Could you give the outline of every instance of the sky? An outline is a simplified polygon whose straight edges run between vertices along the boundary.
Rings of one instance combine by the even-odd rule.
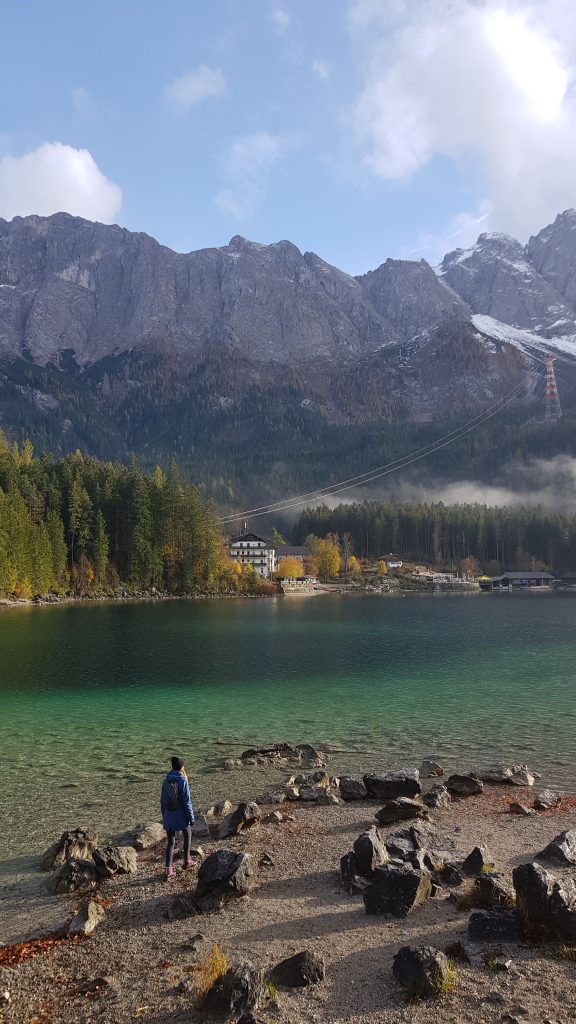
[[[524,241],[576,201],[576,17],[573,0],[210,0],[102,0],[92,5],[61,0],[24,0],[4,7],[2,18],[4,43],[0,71],[0,218],[61,211],[147,233],[180,252],[225,244],[236,233],[265,244],[286,238],[351,273],[363,273],[391,257],[439,261],[446,251],[470,245],[482,231],[505,231]]]

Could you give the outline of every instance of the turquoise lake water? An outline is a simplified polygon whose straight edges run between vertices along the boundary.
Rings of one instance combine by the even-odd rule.
[[[254,795],[286,774],[267,770],[216,771],[219,762],[252,744],[276,740],[330,744],[337,748],[329,764],[337,772],[417,765],[426,754],[440,758],[448,769],[486,766],[498,760],[526,762],[544,774],[544,781],[576,792],[576,600],[570,595],[476,595],[387,597],[342,595],[256,600],[140,603],[5,609],[0,612],[0,860],[45,848],[63,829],[85,823],[106,832],[158,817],[158,792],[169,755],[176,751],[186,759],[195,801],[202,806],[216,799]]]

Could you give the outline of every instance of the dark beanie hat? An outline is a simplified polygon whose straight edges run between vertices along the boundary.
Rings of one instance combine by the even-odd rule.
[[[177,756],[173,756],[171,759],[172,767],[175,770],[180,770],[184,767],[184,763],[183,759]]]

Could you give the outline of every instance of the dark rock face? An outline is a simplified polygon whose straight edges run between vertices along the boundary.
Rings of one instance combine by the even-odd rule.
[[[232,1014],[236,1017],[257,1008],[264,1002],[266,993],[262,972],[256,970],[250,962],[246,961],[234,966],[218,979],[208,992],[203,1002],[203,1010],[208,1013]]]
[[[466,796],[479,794],[483,792],[483,784],[479,777],[471,773],[469,774],[454,774],[449,777],[446,783],[446,787],[451,794]]]
[[[363,782],[370,796],[380,800],[392,800],[403,797],[412,798],[422,793],[417,769],[411,771],[389,772],[382,775],[372,774],[364,775]]]
[[[256,885],[256,869],[251,855],[227,850],[218,850],[206,858],[199,870],[195,899],[197,909],[201,912],[218,909],[231,899],[246,895]]]
[[[68,860],[57,871],[46,880],[47,889],[53,894],[80,893],[91,891],[95,888],[99,878],[94,862],[85,860]]]
[[[351,893],[355,893],[361,885],[363,881],[359,864],[355,855],[352,851],[341,857],[340,864],[340,880],[342,885],[345,890]]]
[[[576,865],[576,828],[563,832],[553,839],[543,851],[539,854],[539,858],[558,862],[562,864]]]
[[[324,957],[309,950],[305,950],[280,962],[269,973],[269,979],[278,987],[285,988],[306,987],[323,981],[325,976],[325,964]]]
[[[524,933],[530,941],[547,941],[554,940],[572,944],[576,942],[576,882],[572,879],[559,882],[549,873],[535,863],[526,863],[515,868],[513,874],[513,882],[516,894],[516,910]]]
[[[517,919],[514,913],[501,909],[497,910],[478,910],[471,914],[468,925],[468,933],[471,941],[502,942],[517,942],[521,938]]]
[[[427,808],[417,801],[405,797],[401,797],[397,799],[388,800],[384,806],[378,811],[375,816],[379,823],[383,825],[392,824],[399,821],[420,818],[428,818],[428,812]]]
[[[377,869],[375,879],[366,888],[362,894],[367,914],[380,915],[390,914],[395,917],[404,917],[427,900],[431,892],[431,878],[429,873],[414,869],[408,865],[396,866],[388,865]]]
[[[431,787],[430,791],[423,796],[423,801],[426,806],[432,808],[447,808],[452,802],[450,794],[445,785],[441,784],[436,784]]]
[[[222,839],[239,833],[254,826],[261,817],[261,810],[257,803],[253,802],[243,802],[230,814],[225,817],[220,823],[218,827],[218,838]]]
[[[477,846],[471,852],[464,861],[462,867],[464,872],[469,875],[478,875],[483,871],[487,869],[493,869],[494,865],[494,859],[486,846]]]
[[[464,880],[464,876],[456,864],[449,862],[444,864],[439,873],[439,877],[443,883],[449,886],[459,886],[463,884]]]
[[[103,878],[108,878],[113,877],[118,874],[128,874],[137,872],[137,852],[131,847],[109,847],[95,849],[92,854],[95,865],[99,875]]]
[[[339,778],[339,784],[340,794],[343,800],[348,801],[363,799],[368,798],[368,792],[364,784],[361,780],[344,776]]]
[[[514,905],[515,898],[513,889],[511,883],[500,873],[483,873],[478,875],[476,882],[476,887],[481,901],[484,906],[491,909],[509,908]]]
[[[432,947],[423,947],[415,948],[406,946],[401,948],[394,958],[393,963],[393,973],[398,981],[412,997],[433,997],[438,996],[445,986],[450,984],[451,972],[449,960],[444,953]]]
[[[99,839],[98,834],[83,828],[78,828],[72,831],[65,831],[58,840],[48,848],[42,856],[40,862],[40,871],[52,871],[59,867],[68,860],[78,860],[89,859],[93,850],[97,847]]]
[[[384,837],[376,826],[372,826],[358,837],[354,843],[354,852],[360,875],[371,878],[376,868],[386,863],[390,859]]]

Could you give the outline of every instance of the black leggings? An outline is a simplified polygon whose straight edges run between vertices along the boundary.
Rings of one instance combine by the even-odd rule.
[[[173,830],[167,830],[166,864],[166,868],[172,865],[175,843],[176,832]],[[189,858],[191,845],[191,829],[188,825],[182,832],[184,839],[184,849],[183,854],[185,862]]]

